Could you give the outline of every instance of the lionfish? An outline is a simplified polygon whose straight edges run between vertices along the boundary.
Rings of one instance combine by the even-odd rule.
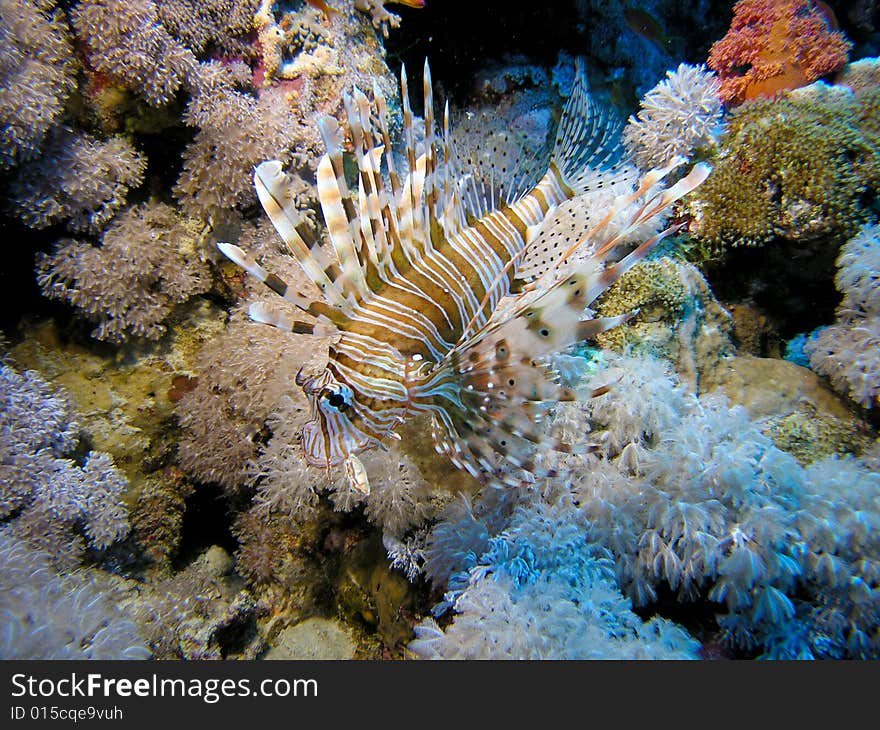
[[[683,159],[646,174],[632,195],[620,196],[600,222],[571,247],[542,253],[537,264],[522,266],[544,221],[558,205],[602,182],[596,172],[619,164],[618,123],[590,99],[580,63],[573,89],[559,122],[546,173],[531,189],[519,191],[513,176],[477,166],[460,173],[450,138],[449,105],[445,106],[441,130],[435,128],[431,78],[427,61],[424,70],[424,140],[416,140],[405,69],[400,72],[405,170],[398,170],[392,150],[387,101],[374,83],[372,103],[357,87],[343,98],[350,148],[336,119],[324,115],[318,122],[326,150],[317,167],[317,189],[333,252],[328,251],[295,208],[290,182],[279,161],[262,162],[255,171],[256,192],[273,225],[320,293],[320,299],[297,292],[234,244],[219,243],[220,251],[310,317],[303,321],[259,303],[250,306],[251,319],[299,334],[335,335],[325,370],[311,377],[299,372],[296,379],[310,401],[312,419],[303,427],[302,440],[307,463],[328,469],[343,464],[351,486],[368,494],[369,480],[357,454],[398,436],[394,429],[416,414],[431,414],[435,449],[476,477],[490,473],[512,484],[509,465],[541,477],[555,473],[542,465],[541,449],[569,452],[584,448],[551,437],[538,429],[544,404],[572,400],[578,396],[548,369],[544,358],[625,321],[629,316],[583,319],[585,308],[675,227],[653,236],[616,263],[608,256],[630,230],[657,216],[704,181],[711,169],[700,163],[668,189],[658,185]],[[574,255],[613,219],[628,211],[618,231],[587,257]],[[357,164],[357,188],[354,193],[346,180],[344,156],[351,153]],[[503,316],[495,312],[504,299]]]

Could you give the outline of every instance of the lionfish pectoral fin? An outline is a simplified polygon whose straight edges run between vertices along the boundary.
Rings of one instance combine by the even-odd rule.
[[[600,105],[593,101],[586,76],[583,59],[579,57],[576,61],[575,83],[558,125],[550,162],[558,171],[564,183],[576,194],[580,194],[591,188],[590,182],[595,180],[595,171],[602,168],[608,168],[621,159],[623,152],[620,140],[621,121],[608,106]]]
[[[521,470],[536,478],[556,476],[556,470],[542,466],[545,456],[542,452],[543,441],[538,445],[504,429],[498,424],[484,417],[480,410],[467,407],[464,411],[454,411],[444,414],[443,418],[434,418],[434,437],[436,450],[447,457],[458,467],[464,469],[477,479],[484,479],[488,476],[506,485],[519,486],[525,481],[515,470]]]
[[[284,172],[282,163],[275,159],[258,164],[254,174],[254,184],[260,202],[276,230],[290,251],[296,258],[307,275],[321,292],[325,301],[349,315],[352,310],[348,295],[334,282],[339,273],[336,263],[329,260],[314,232],[304,220],[297,210],[291,180]]]
[[[456,346],[460,359],[464,351],[489,336],[494,339],[504,336],[512,350],[534,357],[562,351],[566,347],[624,321],[613,318],[602,320],[582,320],[585,309],[634,265],[646,257],[660,241],[679,230],[680,226],[674,225],[649,238],[617,263],[607,264],[606,260],[624,235],[637,225],[669,208],[673,203],[699,186],[711,172],[711,167],[699,162],[687,175],[670,188],[651,197],[623,225],[619,234],[608,241],[589,257],[572,264],[570,271],[565,271],[561,264],[578,246],[573,246],[563,259],[542,278],[527,285],[503,320],[490,322],[467,341]]]
[[[264,302],[255,302],[249,305],[248,315],[252,321],[269,325],[287,332],[328,337],[338,334],[336,327],[329,323],[320,321],[312,323],[295,319],[286,312],[272,307]]]
[[[354,455],[349,455],[344,462],[345,472],[350,485],[354,489],[365,496],[370,494],[370,486],[368,476],[365,467],[358,457]]]
[[[459,407],[452,409],[454,415],[442,421],[446,435],[441,444],[453,460],[477,465],[489,471],[493,469],[493,454],[498,454],[511,464],[538,477],[556,473],[542,464],[542,451],[585,452],[596,449],[592,444],[567,444],[540,427],[541,415],[537,403],[571,400],[575,398],[573,390],[554,380],[543,358],[627,321],[634,313],[613,317],[584,319],[585,308],[636,263],[644,258],[661,239],[678,229],[675,225],[650,238],[620,261],[607,265],[606,259],[613,245],[605,246],[589,258],[574,265],[571,271],[539,287],[540,282],[518,295],[507,316],[490,321],[458,343],[448,357],[448,363],[457,369],[460,390]],[[655,215],[701,183],[709,170],[698,166],[682,182],[648,201],[644,209]],[[606,392],[599,388],[594,395]]]
[[[529,323],[526,318],[518,318],[494,329],[484,328],[458,350],[455,367],[458,380],[458,402],[435,426],[435,442],[439,451],[473,473],[483,471],[508,484],[522,482],[509,467],[525,471],[535,478],[554,476],[556,471],[545,463],[549,452],[584,453],[594,450],[596,446],[586,443],[569,443],[554,436],[545,416],[554,403],[577,400],[579,396],[574,389],[559,381],[542,357],[546,353],[527,335]],[[509,471],[500,468],[505,461]]]

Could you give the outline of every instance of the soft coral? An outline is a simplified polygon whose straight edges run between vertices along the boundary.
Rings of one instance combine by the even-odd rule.
[[[784,90],[802,86],[838,69],[846,63],[851,46],[842,33],[830,28],[827,15],[814,3],[807,0],[741,0],[735,6],[732,24],[726,35],[711,47],[707,66],[718,72],[721,83],[721,98],[730,106],[762,96],[772,96]]]

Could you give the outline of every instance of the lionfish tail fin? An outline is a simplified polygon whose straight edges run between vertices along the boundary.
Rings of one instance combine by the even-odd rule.
[[[590,94],[583,59],[577,58],[575,82],[559,123],[551,156],[551,166],[555,166],[563,184],[571,190],[571,195],[584,194],[596,181],[596,171],[614,166],[622,157],[622,147],[620,141],[621,121],[608,107],[595,103]]]

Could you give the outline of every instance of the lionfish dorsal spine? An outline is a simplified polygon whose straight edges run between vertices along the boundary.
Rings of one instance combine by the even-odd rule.
[[[343,289],[354,304],[370,295],[364,274],[363,263],[364,241],[357,210],[345,179],[341,134],[338,122],[331,116],[322,116],[318,123],[327,152],[319,161],[317,173],[318,194],[329,237],[338,258],[342,273],[340,280]]]

